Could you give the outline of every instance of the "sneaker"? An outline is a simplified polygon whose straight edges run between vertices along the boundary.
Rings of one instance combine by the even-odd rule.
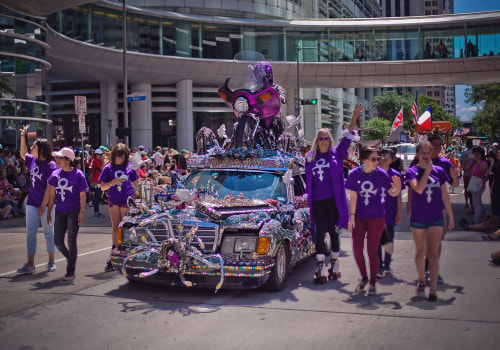
[[[95,215],[94,213],[94,218],[105,218],[105,215],[104,215],[100,213],[96,213]]]
[[[76,278],[75,274],[66,274],[62,279],[62,281],[72,281]]]
[[[56,266],[54,261],[49,261],[47,264],[47,271],[50,272],[56,271]]]
[[[380,278],[384,277],[384,273],[385,271],[384,267],[380,266],[382,267],[379,267],[377,274],[377,277]]]
[[[385,267],[384,270],[385,270],[385,274],[392,274],[392,269],[389,267]]]
[[[365,287],[368,283],[368,279],[363,279],[358,281],[358,285],[356,287],[355,292],[358,293],[363,291]]]
[[[36,269],[34,265],[30,265],[29,263],[25,263],[22,267],[17,270],[18,273],[23,274],[32,274],[36,272]]]
[[[418,281],[417,284],[417,293],[424,292],[425,292],[425,288],[426,286],[425,281]]]
[[[375,295],[376,293],[376,286],[374,285],[370,285],[369,289],[368,290],[367,295]]]
[[[444,284],[444,278],[443,280],[442,276],[438,275],[437,283],[440,284]]]

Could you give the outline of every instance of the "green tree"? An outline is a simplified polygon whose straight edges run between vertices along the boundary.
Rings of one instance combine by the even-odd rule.
[[[477,127],[480,134],[484,135],[488,135],[488,140],[490,143],[500,141],[500,83],[494,84],[473,85],[467,88],[465,92],[466,102],[473,104],[477,104],[481,106],[472,120],[473,125]]]
[[[389,121],[391,125],[403,105],[403,126],[405,130],[414,132],[415,128],[412,124],[413,122],[413,116],[411,115],[411,111],[415,98],[409,91],[404,91],[402,95],[393,91],[383,92],[372,99],[371,104],[372,108],[378,112],[378,116]]]
[[[386,119],[380,118],[374,118],[367,121],[363,126],[363,128],[373,128],[375,129],[364,131],[361,134],[362,140],[376,140],[385,139],[388,135],[391,128],[391,122]]]

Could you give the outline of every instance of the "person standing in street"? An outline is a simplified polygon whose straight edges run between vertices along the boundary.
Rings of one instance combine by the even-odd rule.
[[[75,275],[77,255],[77,237],[80,225],[83,223],[86,204],[86,198],[88,189],[88,184],[82,171],[74,166],[75,153],[70,147],[64,147],[60,151],[52,153],[56,159],[58,169],[51,174],[47,182],[47,190],[49,194],[48,210],[47,215],[47,224],[52,225],[51,211],[55,203],[54,234],[54,238],[55,244],[59,250],[67,258],[67,266],[65,275],[62,281],[71,281],[75,279]],[[67,234],[67,238],[68,246],[65,245],[65,238]]]
[[[472,195],[467,189],[469,181],[470,175],[468,170],[466,170],[467,165],[471,164],[473,159],[472,151],[473,143],[471,139],[466,139],[466,150],[461,153],[460,160],[461,166],[463,170],[464,193],[465,201],[465,208],[469,208],[469,202],[472,208]]]
[[[343,172],[343,161],[348,155],[348,150],[352,140],[359,140],[359,135],[353,132],[360,115],[364,110],[362,105],[358,103],[353,110],[351,122],[348,129],[344,130],[343,137],[334,149],[334,139],[328,129],[320,129],[314,139],[312,149],[306,156],[305,174],[307,195],[311,219],[312,236],[316,247],[316,261],[317,269],[314,276],[314,282],[320,284],[325,283],[327,279],[336,279],[341,275],[338,271],[338,259],[340,252],[339,240],[336,226],[346,229],[348,220],[348,211]],[[325,235],[328,231],[332,247],[325,247]]]
[[[401,222],[402,218],[402,196],[400,191],[399,195],[395,197],[390,196],[386,197],[385,204],[385,230],[392,244],[394,242],[395,226]],[[390,167],[390,165],[394,159],[394,155],[391,149],[383,149],[379,151],[380,162],[379,160],[379,166],[388,173],[389,177],[399,176],[401,184],[403,180],[400,172]],[[392,254],[385,250],[382,256],[382,245],[379,245],[379,251],[378,251],[380,267],[379,268],[378,277],[383,277],[385,273],[392,273],[390,266],[392,258]],[[401,189],[405,188],[403,184]]]
[[[29,190],[27,197],[26,208],[27,252],[28,261],[16,272],[26,274],[30,274],[35,272],[35,257],[37,242],[36,236],[41,221],[44,234],[49,260],[47,264],[47,271],[51,272],[56,270],[54,255],[55,251],[54,236],[54,229],[47,222],[47,215],[46,208],[49,200],[48,193],[46,195],[47,181],[52,172],[58,168],[52,155],[52,149],[50,144],[46,138],[37,138],[28,152],[26,137],[30,125],[25,125],[20,131],[20,152],[21,158],[25,160],[25,164],[30,173]],[[54,215],[55,207],[50,214]]]
[[[129,197],[134,198],[134,190],[138,189],[139,177],[137,171],[128,167],[130,151],[126,145],[122,143],[118,143],[111,150],[110,162],[104,167],[98,179],[101,184],[101,189],[108,192],[108,201],[109,213],[112,225],[112,250],[118,248],[118,226],[129,209],[127,202]],[[106,264],[105,271],[112,271],[113,267],[109,260]]]
[[[439,273],[439,253],[443,231],[444,222],[443,207],[448,215],[448,230],[452,230],[454,226],[454,219],[450,201],[446,187],[446,182],[450,180],[445,171],[439,166],[433,165],[431,157],[431,144],[426,141],[420,141],[416,150],[416,165],[410,167],[405,174],[405,184],[412,189],[410,220],[410,225],[416,248],[415,261],[418,275],[417,288],[417,293],[425,292],[425,259],[427,255],[429,262],[430,290],[428,297],[429,302],[437,300],[436,292]]]
[[[95,218],[104,218],[105,216],[100,211],[100,204],[102,193],[101,186],[99,182],[99,177],[104,166],[104,158],[102,149],[99,148],[94,151],[92,160],[90,168],[91,168],[91,188],[93,189],[94,193],[93,201],[94,215]]]
[[[348,228],[352,235],[353,254],[361,276],[355,291],[362,292],[367,284],[371,283],[367,295],[374,295],[376,291],[376,284],[379,265],[378,249],[385,224],[385,204],[387,195],[394,197],[399,196],[401,189],[401,181],[399,176],[395,175],[391,178],[386,171],[378,167],[379,157],[377,148],[369,146],[361,149],[359,155],[361,166],[352,170],[347,177],[346,188],[350,190],[350,214]],[[370,266],[370,279],[368,279],[364,254],[365,236],[366,236],[367,249]]]

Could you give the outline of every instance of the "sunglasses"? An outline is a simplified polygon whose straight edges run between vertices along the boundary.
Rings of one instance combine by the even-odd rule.
[[[368,159],[371,160],[373,162],[378,162],[380,159],[380,157],[372,157]]]
[[[56,156],[55,159],[61,159],[59,160],[64,159],[69,159],[69,158],[61,156]]]
[[[320,141],[324,141],[329,140],[329,137],[318,137],[318,139],[316,140]]]

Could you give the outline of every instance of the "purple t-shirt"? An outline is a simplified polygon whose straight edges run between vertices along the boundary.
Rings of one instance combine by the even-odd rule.
[[[51,185],[55,187],[55,213],[65,213],[80,209],[80,193],[83,191],[87,191],[89,188],[84,175],[80,169],[75,168],[71,171],[67,172],[59,168],[52,173],[47,182]]]
[[[398,207],[397,202],[399,196],[394,197],[387,195],[385,202],[385,219],[386,225],[395,225],[395,217],[397,213]],[[405,189],[404,188],[403,180],[400,172],[390,167],[387,172],[392,181],[392,177],[395,175],[399,177],[401,181],[402,186],[401,190]]]
[[[444,157],[440,156],[436,157],[438,158],[433,158],[432,161],[433,165],[441,167],[445,172],[447,176],[446,182],[452,184],[453,181],[451,177],[450,170],[454,167],[450,160]]]
[[[326,152],[324,153],[317,153],[316,160],[312,169],[312,189],[313,201],[316,201],[330,198],[334,196],[333,182],[331,177],[330,166],[330,158],[332,158],[332,152]],[[337,160],[332,159],[333,163]]]
[[[444,205],[441,196],[441,185],[447,182],[449,178],[444,170],[438,166],[434,166],[429,176],[425,190],[420,195],[416,191],[412,191],[411,206],[410,222],[413,222],[426,224],[435,222],[443,219],[443,211]],[[412,166],[405,171],[405,183],[410,189],[409,181],[416,179],[418,182],[421,178],[426,170],[417,166]]]
[[[380,168],[377,168],[370,173],[364,173],[359,166],[349,172],[346,183],[346,188],[353,191],[357,192],[358,195],[355,215],[360,218],[366,219],[384,217],[385,213],[385,202],[388,195],[387,191],[391,188],[392,181],[387,172]]]
[[[128,168],[128,164],[118,165],[113,165],[109,162],[103,169],[99,177],[99,181],[103,183],[107,183],[111,182],[114,178],[119,178],[123,175],[127,175],[128,180],[119,185],[114,186],[108,189],[108,193],[109,199],[112,203],[116,204],[121,205],[127,204],[127,199],[130,195],[134,199],[134,189],[131,183],[138,179],[138,175],[136,171],[132,169]]]
[[[30,173],[30,186],[27,198],[27,205],[36,207],[40,207],[44,196],[47,185],[47,181],[53,171],[57,169],[57,166],[55,162],[46,160],[44,161],[38,161],[36,157],[28,153],[25,156],[25,164]]]

